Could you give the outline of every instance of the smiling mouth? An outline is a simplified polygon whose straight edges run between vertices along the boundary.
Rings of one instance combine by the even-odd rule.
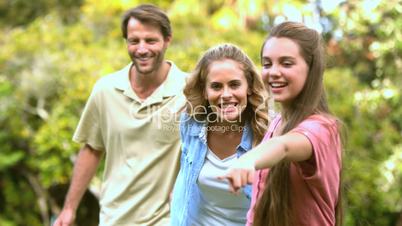
[[[282,88],[287,86],[287,83],[281,82],[273,82],[268,84],[273,88]]]
[[[222,103],[218,105],[219,107],[223,109],[231,107],[235,107],[239,104],[235,103]]]
[[[137,57],[136,59],[143,62],[146,61],[150,60],[152,58],[150,57]]]
[[[236,111],[238,104],[239,103],[223,103],[218,105],[222,112],[223,113],[230,113]]]

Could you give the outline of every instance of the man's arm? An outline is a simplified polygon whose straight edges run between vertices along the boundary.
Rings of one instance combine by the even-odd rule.
[[[95,174],[98,166],[102,157],[102,152],[94,149],[90,146],[87,143],[80,151],[76,162],[74,166],[73,174],[71,182],[65,201],[63,208],[61,212],[53,225],[56,226],[69,226],[73,224],[75,219],[76,211],[83,195],[85,192],[91,180]]]

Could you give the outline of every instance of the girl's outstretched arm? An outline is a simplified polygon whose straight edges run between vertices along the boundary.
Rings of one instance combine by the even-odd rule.
[[[264,141],[248,152],[240,157],[228,170],[226,174],[218,178],[221,179],[228,179],[231,187],[231,192],[237,193],[240,188],[252,182],[252,176],[255,169],[261,169],[270,168],[276,164],[283,160],[290,161],[304,161],[309,159],[312,154],[312,145],[306,136],[297,132],[291,132],[284,135],[272,138],[266,141]]]

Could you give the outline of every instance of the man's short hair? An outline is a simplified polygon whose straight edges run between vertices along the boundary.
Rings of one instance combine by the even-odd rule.
[[[151,4],[143,4],[131,9],[130,9],[125,12],[123,16],[121,25],[122,35],[124,39],[127,39],[127,28],[130,18],[134,18],[138,20],[142,23],[149,24],[159,27],[162,34],[165,39],[172,36],[172,31],[169,18],[167,16],[161,9]]]

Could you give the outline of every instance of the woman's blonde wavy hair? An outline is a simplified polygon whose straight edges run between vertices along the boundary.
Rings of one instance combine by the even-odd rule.
[[[198,62],[196,67],[188,79],[184,89],[184,93],[187,99],[186,110],[189,115],[198,121],[206,122],[208,115],[211,111],[208,101],[205,98],[206,79],[209,72],[210,65],[214,62],[229,59],[239,63],[245,75],[251,93],[247,98],[247,105],[242,116],[251,123],[254,138],[253,145],[258,144],[262,139],[267,129],[268,123],[268,95],[263,83],[261,76],[257,72],[255,65],[247,55],[238,47],[232,44],[221,44],[207,50]]]

